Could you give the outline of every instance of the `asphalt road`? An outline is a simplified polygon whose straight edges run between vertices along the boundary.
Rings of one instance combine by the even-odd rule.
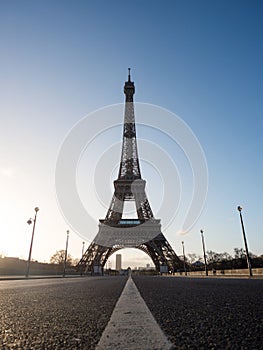
[[[263,280],[250,279],[208,278],[147,277],[132,277],[151,312],[176,349],[220,349],[263,349]]]
[[[127,279],[123,277],[102,277],[84,278],[17,281],[0,281],[0,349],[19,349],[23,350],[34,349],[94,349],[100,338],[103,330],[106,326]]]
[[[128,278],[122,277],[96,277],[88,278],[77,278],[9,281],[0,281],[0,349],[19,349],[23,350],[34,349],[49,349],[53,350],[62,349],[95,349],[108,322],[118,299]],[[138,289],[156,320],[176,349],[263,349],[263,314],[262,310],[263,280],[249,279],[211,278],[149,277],[133,277]],[[125,349],[129,349],[129,338]]]

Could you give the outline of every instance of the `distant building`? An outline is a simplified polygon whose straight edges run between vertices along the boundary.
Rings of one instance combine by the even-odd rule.
[[[141,271],[146,271],[144,270],[151,271],[155,270],[155,267],[150,265],[150,264],[147,263],[146,266],[141,267],[137,267],[134,269]]]
[[[122,267],[122,263],[121,259],[122,261],[121,257],[122,258],[121,254],[116,254],[116,269],[117,271],[121,271]]]

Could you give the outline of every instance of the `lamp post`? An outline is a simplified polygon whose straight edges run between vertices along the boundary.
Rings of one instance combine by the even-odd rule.
[[[207,263],[205,251],[205,244],[203,232],[205,232],[201,229],[200,231],[201,235],[202,243],[204,258],[205,266],[205,270],[206,276],[208,276],[208,272]]]
[[[82,251],[81,260],[82,260],[84,253],[85,242],[83,240],[82,245]],[[83,271],[84,271],[83,267],[81,264],[80,275],[81,277],[83,275]]]
[[[34,219],[31,219],[31,218],[26,222],[30,225],[33,221],[33,228],[32,233],[30,246],[28,259],[27,263],[26,278],[28,278],[29,274],[31,258],[33,242],[34,238],[35,227],[36,223],[37,214],[39,210],[39,209],[37,206],[35,209],[35,215]]]
[[[65,277],[66,268],[67,258],[68,243],[69,237],[69,230],[67,230],[66,246],[65,250],[64,265],[63,273],[63,277]]]
[[[184,241],[182,241],[182,246],[183,254],[184,264],[184,268],[185,276],[187,276],[186,263],[185,252],[184,245]]]
[[[253,275],[251,265],[251,263],[249,255],[247,242],[246,237],[244,225],[241,210],[242,212],[242,207],[240,206],[238,206],[237,209],[239,211],[241,224],[243,236],[245,247],[246,253],[247,265],[249,270],[249,274],[252,278]]]
[[[82,245],[82,258],[84,254],[84,252],[85,242],[83,240]]]

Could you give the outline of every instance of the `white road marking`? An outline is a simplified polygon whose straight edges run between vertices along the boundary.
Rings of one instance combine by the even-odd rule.
[[[96,350],[160,350],[167,350],[172,348],[172,345],[162,331],[142,298],[136,286],[130,277],[129,278],[117,303],[109,321],[96,348]]]

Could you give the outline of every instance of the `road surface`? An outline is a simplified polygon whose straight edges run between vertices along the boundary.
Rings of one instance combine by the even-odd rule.
[[[38,349],[48,349],[52,350],[61,349],[94,349],[99,340],[102,333],[107,324],[112,312],[125,284],[127,278],[121,277],[100,277],[88,278],[77,278],[13,281],[0,281],[0,308],[1,326],[0,349],[17,349],[21,350]]]
[[[263,280],[258,279],[220,278],[190,278],[168,277],[150,277],[146,278],[136,277],[134,280],[154,317],[177,349],[263,349]]]
[[[133,280],[139,291],[134,299],[136,287],[129,282],[130,294],[127,294],[127,277],[92,277],[14,281],[0,281],[0,312],[1,322],[0,349],[17,349],[21,350],[34,349],[95,349],[99,342],[106,349],[118,350],[129,349],[162,349],[154,339],[153,335],[164,333],[163,344],[173,344],[171,349],[263,349],[263,315],[262,310],[263,280],[252,279],[163,277],[140,277],[134,276]],[[155,345],[148,346],[136,344],[136,328],[139,336],[138,321],[144,329],[141,333],[147,337],[152,328],[144,320],[142,315],[130,323],[130,327],[126,327],[133,314],[140,312],[139,293],[142,296],[151,313],[161,331],[155,330],[150,333],[151,340]],[[111,332],[117,325],[126,345],[107,345],[107,339],[112,340]],[[132,333],[123,336],[124,323],[127,331]],[[148,311],[147,320],[151,320]]]

